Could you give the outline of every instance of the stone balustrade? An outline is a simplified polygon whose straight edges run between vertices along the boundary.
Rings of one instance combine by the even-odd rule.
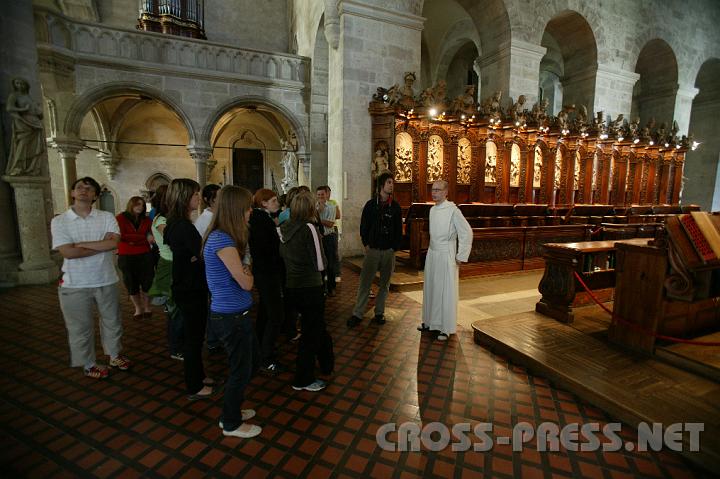
[[[149,32],[130,30],[74,20],[38,6],[34,11],[38,47],[68,54],[84,62],[117,64],[125,62],[136,65],[140,62],[150,71],[194,73],[204,76],[217,76],[225,79],[232,78],[262,83],[279,83],[286,87],[303,88],[310,80],[310,62],[308,58],[295,55],[246,49],[194,39]]]

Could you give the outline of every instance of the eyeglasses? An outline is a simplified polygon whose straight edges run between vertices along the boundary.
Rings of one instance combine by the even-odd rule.
[[[432,188],[431,191],[434,192],[441,192],[446,190],[444,188],[440,189],[436,188]]]

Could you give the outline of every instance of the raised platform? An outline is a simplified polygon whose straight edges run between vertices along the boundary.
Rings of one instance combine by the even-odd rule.
[[[480,320],[472,323],[475,342],[496,351],[537,374],[544,376],[605,411],[611,416],[634,428],[640,422],[669,424],[695,422],[704,423],[704,431],[700,436],[700,452],[690,452],[688,447],[684,447],[683,456],[710,471],[720,471],[720,384],[704,377],[672,366],[660,360],[633,355],[569,326],[535,312],[527,312],[506,316]]]

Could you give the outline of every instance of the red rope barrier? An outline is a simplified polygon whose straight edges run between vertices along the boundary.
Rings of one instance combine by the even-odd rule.
[[[720,342],[711,342],[690,340],[662,335],[656,333],[643,328],[622,318],[616,314],[599,301],[583,280],[578,272],[574,270],[574,275],[575,277],[594,302],[609,314],[611,315],[613,322],[617,321],[645,334],[659,339],[677,343],[705,346],[720,346]]]

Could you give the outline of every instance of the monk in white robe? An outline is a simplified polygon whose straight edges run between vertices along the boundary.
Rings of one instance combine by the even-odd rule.
[[[471,227],[457,206],[452,202],[447,200],[448,189],[447,182],[442,180],[434,183],[432,187],[432,197],[436,204],[430,209],[429,220],[430,244],[426,259],[424,274],[422,324],[418,329],[422,331],[439,331],[437,340],[446,341],[449,335],[456,333],[458,303],[459,299],[459,263],[468,261],[472,245],[473,235]]]

